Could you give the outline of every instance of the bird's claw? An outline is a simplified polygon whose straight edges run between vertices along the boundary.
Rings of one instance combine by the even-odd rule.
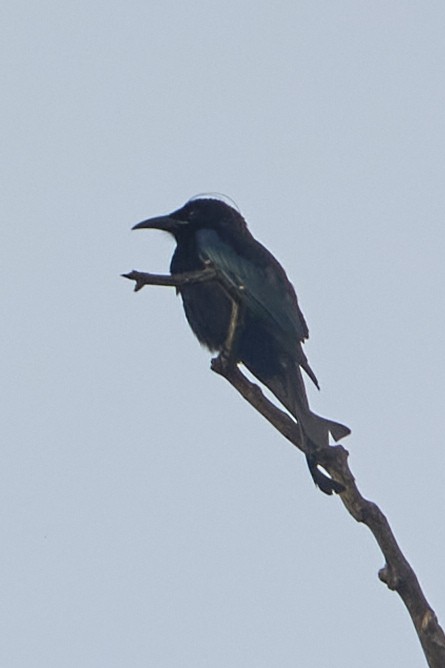
[[[235,366],[234,362],[233,357],[230,352],[224,349],[215,357],[211,361],[211,366],[212,370],[218,373],[222,373],[226,371]]]

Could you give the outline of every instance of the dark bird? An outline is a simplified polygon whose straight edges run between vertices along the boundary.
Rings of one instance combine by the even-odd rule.
[[[312,451],[329,445],[329,432],[336,442],[351,432],[349,428],[337,422],[316,415],[310,409],[301,370],[319,387],[318,382],[302,348],[302,344],[308,337],[308,327],[299,306],[295,291],[283,268],[270,252],[252,236],[242,215],[225,201],[207,196],[198,196],[170,214],[149,219],[136,225],[133,229],[149,228],[162,230],[174,235],[176,246],[170,266],[171,275],[199,271],[211,267],[216,271],[216,278],[205,282],[183,285],[176,289],[181,295],[187,320],[199,341],[212,351],[222,352],[235,364],[241,363],[276,396],[281,403],[297,420],[303,437]],[[310,453],[307,457],[311,475],[324,492],[340,491],[333,480],[320,474]]]

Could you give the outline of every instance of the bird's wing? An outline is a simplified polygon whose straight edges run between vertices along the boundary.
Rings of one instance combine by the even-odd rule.
[[[235,290],[241,304],[244,304],[251,313],[256,315],[275,336],[280,339],[286,348],[295,346],[296,341],[303,341],[308,335],[307,325],[299,308],[295,293],[284,272],[272,255],[265,263],[258,263],[241,255],[221,238],[215,230],[203,229],[197,233],[198,252],[202,260],[211,264],[221,276],[222,280]]]

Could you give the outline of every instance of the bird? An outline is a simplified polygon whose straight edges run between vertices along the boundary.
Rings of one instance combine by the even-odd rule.
[[[199,342],[211,351],[222,354],[235,365],[242,364],[268,389],[297,421],[302,439],[307,443],[306,455],[310,471],[315,483],[327,494],[343,491],[342,485],[322,474],[316,466],[316,450],[329,446],[329,433],[336,442],[349,434],[351,429],[340,423],[317,415],[310,409],[302,372],[319,388],[318,381],[301,346],[309,336],[308,326],[299,305],[295,290],[284,269],[268,249],[255,239],[248,228],[246,221],[231,199],[206,195],[199,195],[190,199],[180,208],[168,214],[148,219],[136,224],[132,229],[155,229],[164,231],[173,236],[176,243],[170,266],[171,276],[213,269],[214,273],[209,280],[179,285],[176,289],[181,296],[187,321]]]

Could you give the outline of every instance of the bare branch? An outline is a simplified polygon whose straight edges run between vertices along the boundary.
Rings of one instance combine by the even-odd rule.
[[[173,287],[179,287],[184,285],[209,281],[216,278],[216,272],[212,267],[208,267],[203,270],[196,271],[173,275],[162,275],[143,272],[133,270],[127,274],[121,274],[122,277],[135,281],[134,292],[141,290],[145,285],[153,285]]]
[[[338,445],[316,450],[317,462],[325,468],[334,480],[341,483],[346,490],[339,495],[347,510],[355,520],[366,525],[374,536],[385,558],[386,564],[379,572],[379,577],[388,587],[399,594],[408,610],[414,625],[430,668],[445,668],[445,635],[434,612],[428,603],[412,568],[403,554],[385,516],[376,504],[365,499],[360,493],[348,464],[348,452],[343,446]],[[227,379],[232,386],[288,440],[301,450],[308,454],[304,449],[297,423],[265,397],[259,386],[249,381],[243,373],[236,367],[226,365],[218,357],[212,360],[211,369]]]
[[[380,580],[399,594],[409,612],[430,668],[445,668],[445,635],[421,588],[415,573],[402,552],[397,542],[386,517],[376,504],[364,498],[358,490],[354,477],[348,465],[348,451],[340,445],[332,446],[307,452],[307,446],[301,439],[299,426],[296,421],[266,398],[259,386],[251,382],[223,353],[212,360],[211,368],[214,372],[222,376],[260,413],[288,440],[308,456],[315,457],[316,464],[320,465],[328,472],[332,479],[344,487],[344,491],[339,494],[346,509],[356,521],[364,524],[370,529],[382,552],[386,563],[379,573]],[[192,272],[171,276],[158,275],[135,271],[122,275],[135,282],[135,291],[139,291],[145,285],[163,285],[177,288],[184,285],[212,280],[219,280],[224,288],[230,293],[231,289],[221,278],[213,268],[209,266],[202,271]]]

